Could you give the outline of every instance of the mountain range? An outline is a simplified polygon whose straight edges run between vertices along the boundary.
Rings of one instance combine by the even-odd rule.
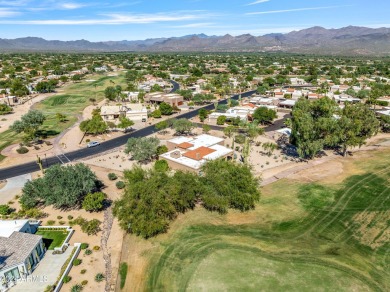
[[[0,52],[122,52],[126,51],[141,52],[276,52],[299,53],[334,55],[389,55],[390,49],[390,28],[372,28],[352,26],[336,29],[328,29],[317,26],[284,34],[276,33],[259,36],[248,34],[234,36],[227,34],[223,36],[210,36],[203,34],[188,35],[182,37],[160,38],[131,41],[119,41],[92,42],[85,40],[65,41],[51,40],[35,37],[29,37],[13,39],[0,39]]]

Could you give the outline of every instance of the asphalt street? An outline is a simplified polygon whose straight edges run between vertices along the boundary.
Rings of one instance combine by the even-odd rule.
[[[151,125],[105,142],[99,146],[92,148],[86,148],[47,158],[41,157],[43,163],[43,167],[46,168],[59,163],[67,163],[73,161],[75,161],[106,152],[119,147],[125,145],[129,138],[134,137],[136,138],[143,137],[153,134],[156,130],[154,125]],[[17,165],[11,167],[0,169],[0,180],[6,179],[37,171],[40,169],[36,161],[23,164]],[[173,118],[178,119],[183,118],[190,119],[198,115],[199,108],[192,111],[177,115]],[[279,123],[270,126],[266,131],[278,129],[283,125]],[[254,91],[250,91],[241,94],[242,97],[247,97],[256,92]],[[179,89],[179,85],[176,82],[172,81],[170,82],[174,85],[173,92]],[[214,104],[210,104],[203,107],[201,107],[211,111],[214,107]],[[221,100],[218,104],[226,104],[228,100]],[[239,95],[233,95],[231,99],[238,99]]]

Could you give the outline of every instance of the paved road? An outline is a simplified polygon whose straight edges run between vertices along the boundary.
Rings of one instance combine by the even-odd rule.
[[[43,157],[43,166],[46,168],[55,164],[65,163],[82,159],[92,156],[117,148],[126,144],[127,140],[132,137],[138,138],[139,137],[144,137],[153,134],[156,130],[153,124],[141,129],[113,139],[103,143],[99,146],[92,148],[86,148],[66,153],[45,159]],[[40,169],[35,161],[2,169],[0,169],[0,180],[6,179],[37,171]],[[199,108],[195,110],[175,116],[175,119],[183,118],[188,119],[192,118],[198,115]],[[242,97],[246,97],[252,95],[256,91],[250,91],[242,94]],[[202,107],[208,110],[212,110],[214,107],[213,103]],[[227,100],[221,100],[218,104],[227,104]],[[230,98],[238,99],[239,95],[235,95]],[[173,85],[177,84],[175,88],[178,88],[178,84],[172,80]]]

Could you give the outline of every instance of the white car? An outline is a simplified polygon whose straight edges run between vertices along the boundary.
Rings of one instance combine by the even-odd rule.
[[[100,142],[94,141],[90,142],[87,144],[88,149],[89,148],[90,148],[100,145]]]

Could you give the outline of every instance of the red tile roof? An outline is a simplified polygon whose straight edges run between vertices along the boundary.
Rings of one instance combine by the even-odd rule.
[[[216,151],[216,150],[206,147],[202,146],[198,148],[187,152],[182,155],[184,156],[191,159],[196,160],[198,161],[203,159],[203,157],[208,155]]]
[[[193,144],[187,142],[183,142],[183,143],[177,145],[179,148],[186,149],[190,148],[194,146]]]

